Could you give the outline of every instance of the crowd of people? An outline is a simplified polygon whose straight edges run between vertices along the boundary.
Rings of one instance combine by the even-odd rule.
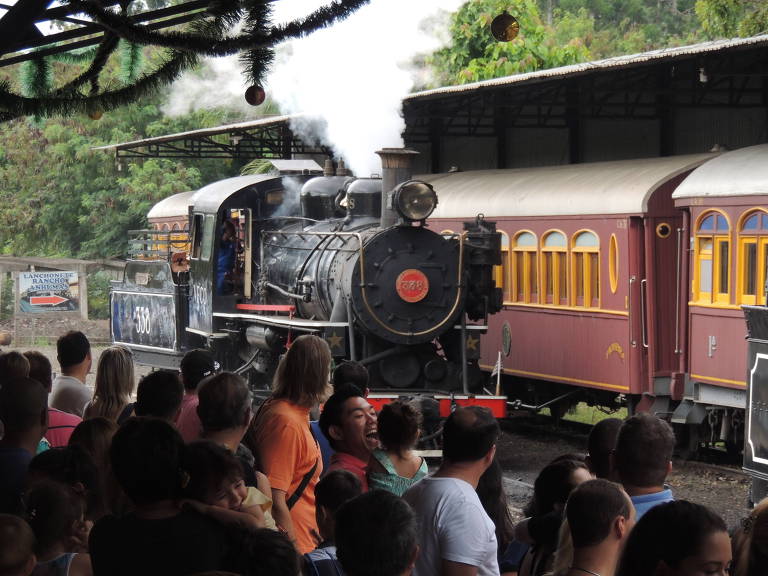
[[[57,340],[59,375],[54,379],[50,362],[40,352],[0,353],[0,576],[244,575],[453,576],[519,575],[526,576],[686,576],[710,575],[763,576],[768,574],[768,502],[760,503],[732,534],[719,515],[699,504],[676,499],[665,481],[671,469],[675,437],[668,423],[650,414],[600,421],[590,433],[586,454],[565,453],[540,470],[524,520],[515,523],[509,510],[496,449],[501,427],[488,410],[477,407],[457,408],[442,424],[442,461],[431,474],[416,448],[422,424],[419,409],[405,398],[388,404],[377,414],[367,400],[368,384],[366,368],[347,361],[333,370],[330,350],[322,339],[309,335],[298,337],[280,360],[271,396],[256,409],[247,383],[235,373],[223,372],[208,350],[190,350],[181,362],[180,372],[157,370],[136,382],[131,351],[115,345],[100,354],[94,391],[84,384],[93,363],[87,336],[70,331]]]

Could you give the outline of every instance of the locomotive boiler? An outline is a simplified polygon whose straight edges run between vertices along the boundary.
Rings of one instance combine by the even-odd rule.
[[[184,265],[177,265],[179,248],[167,241],[169,256],[146,255],[129,260],[123,282],[112,286],[113,339],[134,348],[139,362],[174,368],[185,351],[198,346],[214,350],[225,367],[248,375],[253,382],[268,383],[282,351],[301,333],[314,333],[326,339],[335,358],[359,360],[369,368],[372,388],[468,390],[479,385],[479,336],[485,328],[487,317],[501,309],[501,291],[494,286],[493,268],[501,263],[501,238],[494,225],[479,215],[464,224],[460,232],[442,234],[429,228],[428,219],[439,200],[432,185],[409,177],[411,150],[389,149],[381,150],[382,178],[354,178],[341,171],[318,176],[305,174],[241,177],[208,185],[191,197],[189,209],[190,239]],[[291,191],[298,191],[298,202],[291,200]],[[225,227],[233,237],[224,242]],[[231,267],[226,256],[235,254]]]

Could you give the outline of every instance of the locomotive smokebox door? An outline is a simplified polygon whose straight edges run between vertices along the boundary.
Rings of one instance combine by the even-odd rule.
[[[743,306],[747,329],[748,347],[747,370],[747,404],[744,458],[744,469],[752,476],[751,500],[753,504],[768,496],[768,308],[760,306]]]

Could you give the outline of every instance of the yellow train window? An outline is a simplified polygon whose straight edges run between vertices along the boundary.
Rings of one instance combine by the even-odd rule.
[[[768,263],[768,214],[759,209],[747,213],[743,219],[739,230],[738,245],[737,274],[737,284],[738,304],[761,304],[765,302],[765,292],[766,270]]]
[[[573,305],[583,307],[599,307],[600,303],[599,283],[599,239],[593,232],[585,231],[576,234],[573,239],[572,249],[572,257]]]
[[[513,246],[512,270],[513,286],[512,294],[514,302],[523,303],[537,303],[538,297],[537,239],[534,233],[526,231],[521,231],[514,237]]]
[[[705,303],[730,303],[730,228],[726,217],[718,212],[711,211],[704,214],[700,219],[696,228],[694,245],[695,251],[695,260],[693,289],[695,301]]]
[[[567,246],[566,236],[558,231],[551,231],[544,236],[541,249],[542,255],[541,275],[542,303],[557,305],[568,305],[568,293]]]

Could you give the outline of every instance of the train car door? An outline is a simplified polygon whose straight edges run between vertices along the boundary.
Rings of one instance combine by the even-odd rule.
[[[666,182],[654,191],[648,202],[647,214],[644,220],[645,273],[641,285],[641,301],[644,317],[643,347],[648,351],[647,362],[648,391],[659,397],[667,397],[677,400],[681,399],[682,387],[673,386],[678,367],[679,344],[676,340],[679,318],[679,293],[681,264],[677,230],[682,227],[682,215],[674,206],[671,195],[683,177],[679,176]]]
[[[642,394],[648,391],[648,350],[645,345],[647,329],[645,318],[644,301],[643,293],[645,274],[644,219],[637,217],[628,218],[629,226],[629,246],[628,293],[629,342],[630,358],[629,382],[631,394],[638,398]]]

